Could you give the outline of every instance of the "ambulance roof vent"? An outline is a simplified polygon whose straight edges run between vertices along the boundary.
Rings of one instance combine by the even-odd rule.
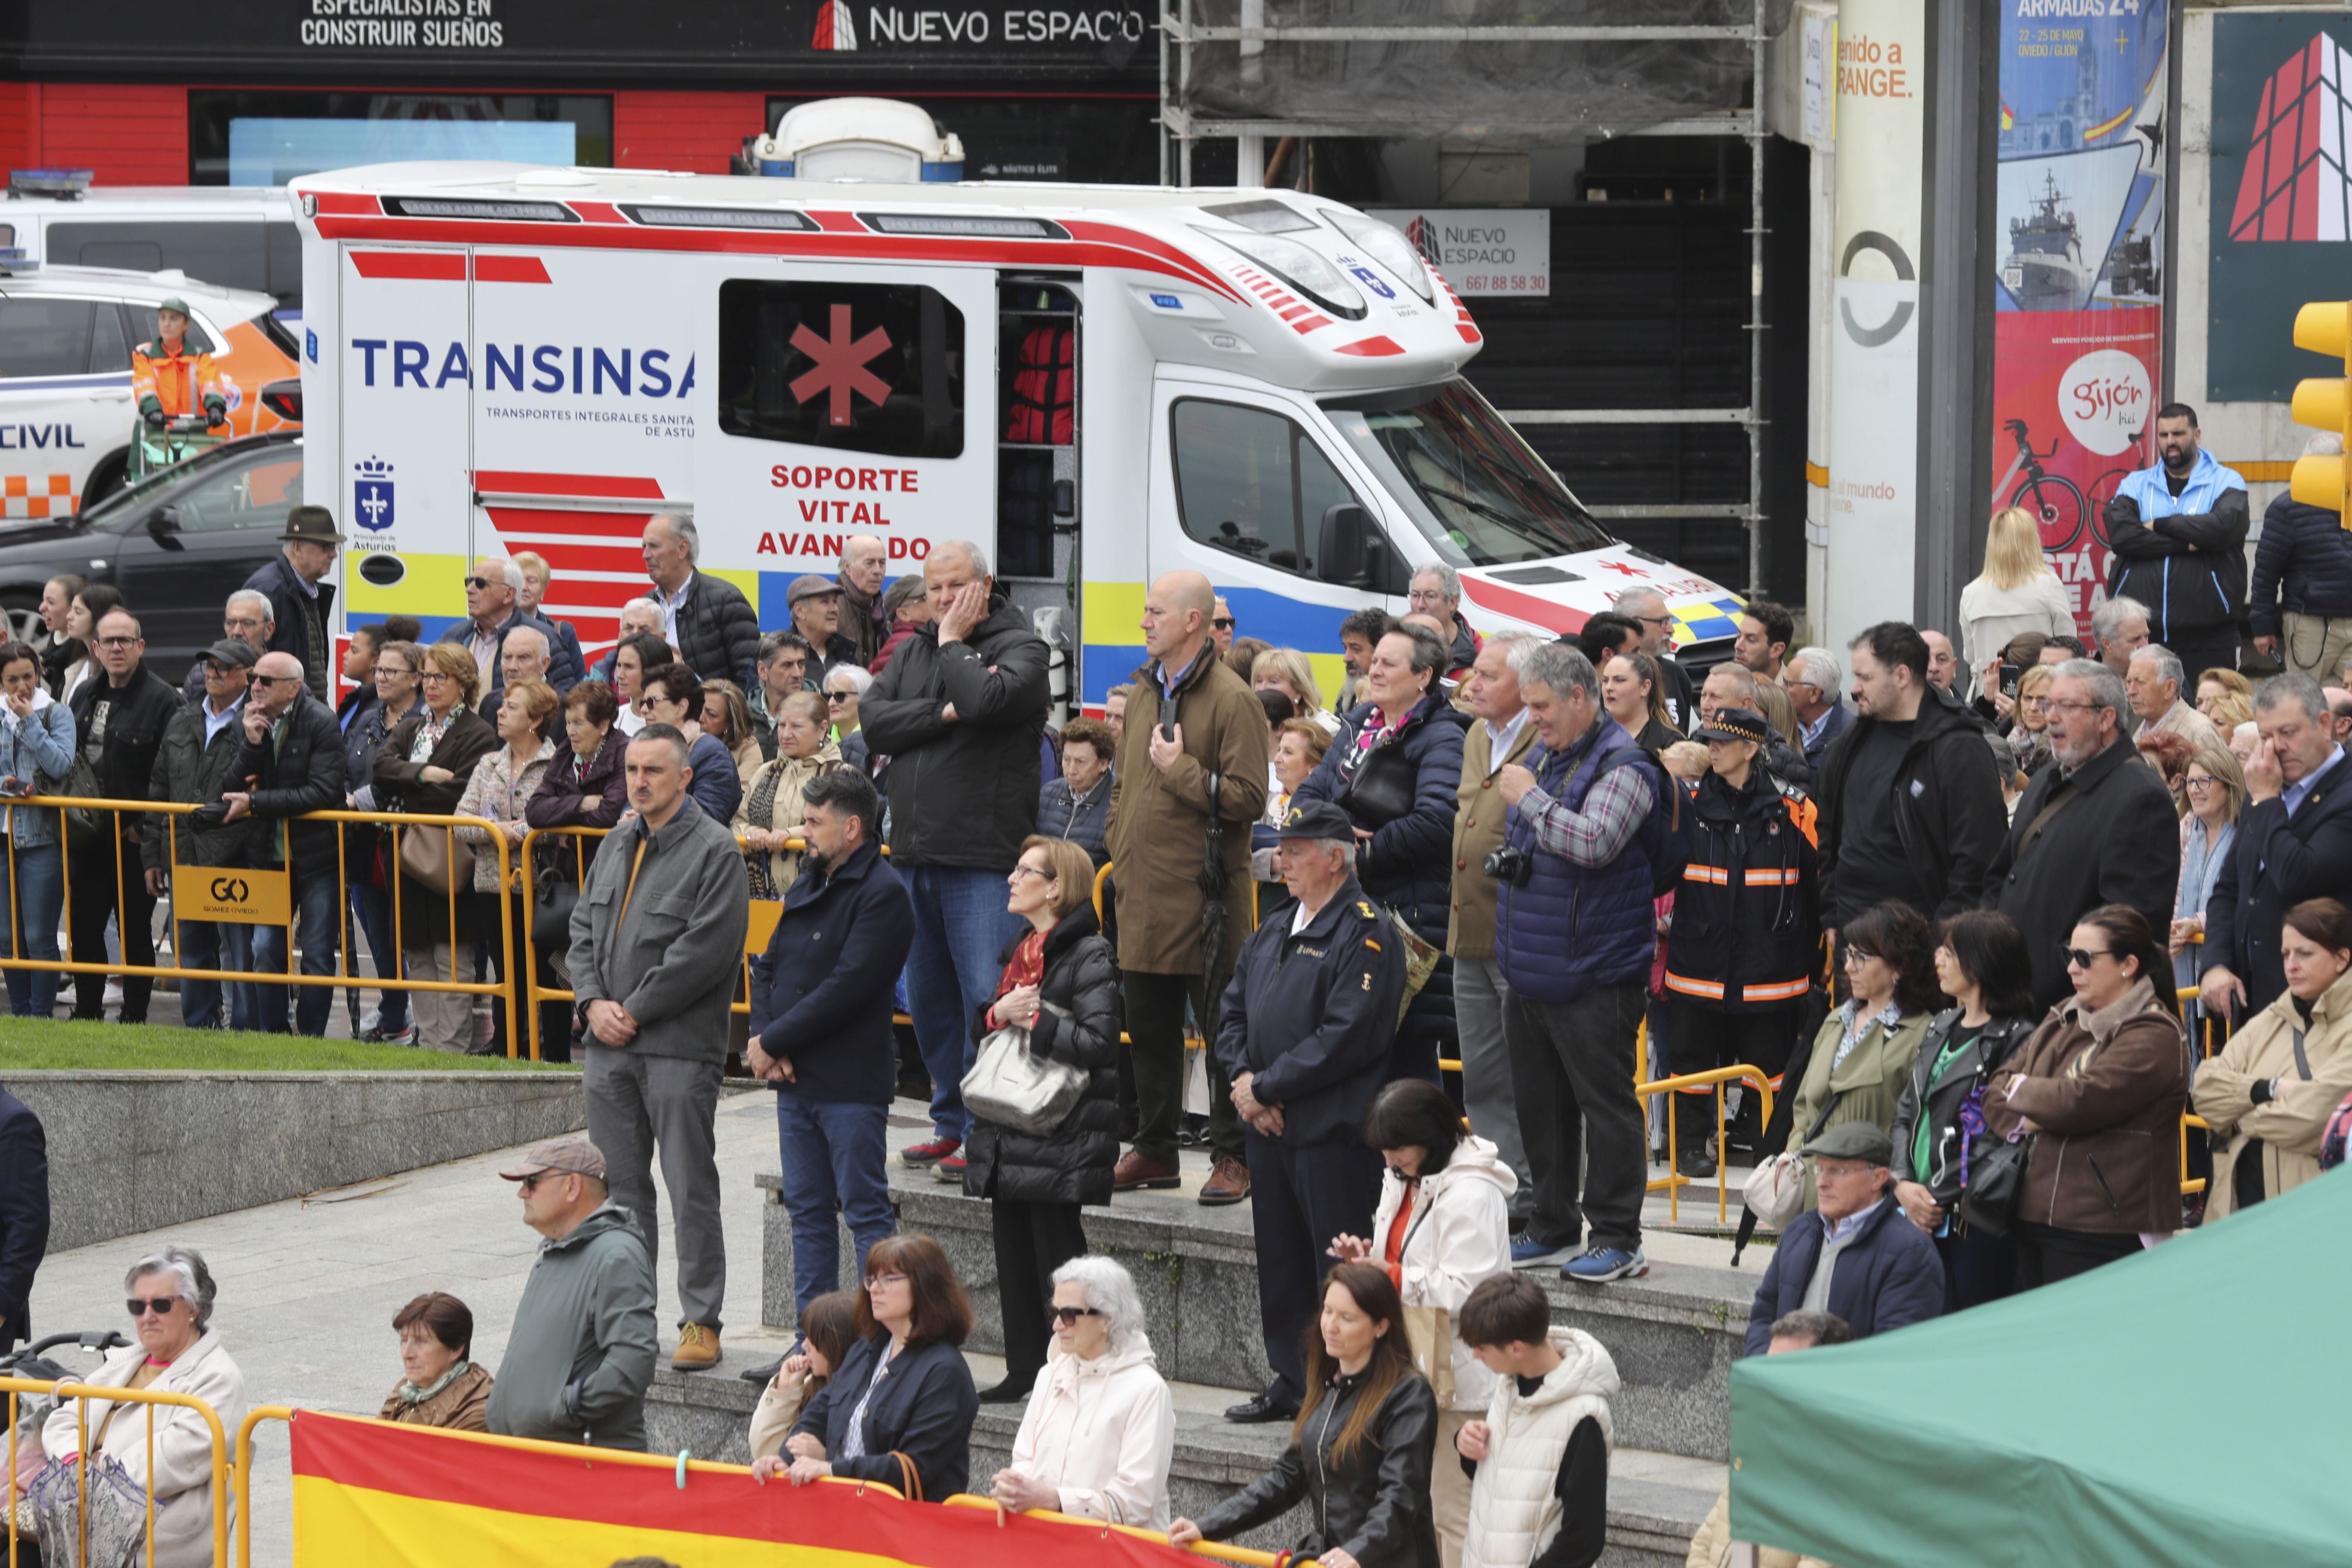
[[[8,191],[9,195],[37,195],[66,200],[79,199],[92,184],[94,172],[90,169],[37,168],[34,169],[13,169],[9,172]]]
[[[838,98],[803,103],[787,111],[772,134],[756,139],[751,158],[761,175],[831,183],[911,184],[961,181],[965,153],[957,135],[942,132],[925,110],[905,101],[869,98]]]

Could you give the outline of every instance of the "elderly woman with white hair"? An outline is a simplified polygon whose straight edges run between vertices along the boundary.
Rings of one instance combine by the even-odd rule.
[[[1139,1296],[1128,1270],[1107,1257],[1089,1255],[1069,1259],[1055,1270],[1052,1312],[1055,1343],[1052,1357],[1039,1374],[1013,1444],[1012,1464],[993,1476],[990,1494],[1002,1507],[1017,1511],[1045,1510],[1165,1531],[1171,1521],[1168,1487],[1174,1436],[1173,1401],[1144,1331]]]
[[[61,1402],[42,1427],[41,1445],[54,1464],[76,1469],[86,1448],[93,1472],[104,1458],[118,1463],[131,1482],[152,1494],[154,1505],[153,1563],[156,1568],[201,1568],[213,1563],[212,1475],[214,1452],[209,1427],[200,1413],[188,1407],[90,1397]],[[234,1433],[249,1408],[242,1373],[210,1325],[216,1289],[202,1255],[193,1248],[170,1244],[132,1264],[124,1279],[138,1343],[110,1356],[83,1384],[193,1395],[211,1406],[227,1433]]]

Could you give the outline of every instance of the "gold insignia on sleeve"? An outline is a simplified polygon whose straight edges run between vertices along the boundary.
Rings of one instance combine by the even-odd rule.
[[[1376,920],[1377,916],[1373,907],[1367,901],[1360,900],[1357,907],[1363,917],[1369,920]]]
[[[1383,951],[1379,942],[1368,937],[1363,944],[1375,953]]]

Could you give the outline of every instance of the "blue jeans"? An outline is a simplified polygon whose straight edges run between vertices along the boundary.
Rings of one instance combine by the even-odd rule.
[[[60,956],[57,936],[64,893],[63,862],[60,845],[16,846],[9,837],[0,837],[0,955],[54,961]],[[58,981],[58,972],[12,969],[6,970],[6,984],[12,1013],[18,1016],[52,1016]],[[21,910],[23,928],[20,942],[15,917]]]
[[[363,883],[352,883],[349,892],[356,925],[363,934],[379,978],[404,978],[401,957],[393,942],[390,896],[384,889]],[[406,991],[389,989],[380,992],[378,1026],[395,1034],[406,1026],[408,1012]],[[358,1020],[358,989],[350,991],[354,1021]],[[352,973],[357,973],[356,956]]]
[[[933,1084],[931,1116],[939,1137],[967,1138],[971,1121],[961,1099],[960,1081],[971,1067],[974,1049],[968,1030],[975,1012],[993,999],[1002,973],[1003,950],[1026,923],[1006,909],[1007,886],[1004,873],[982,869],[920,865],[898,869],[913,901],[916,929],[905,972],[909,1011],[919,1050]]]
[[[249,1031],[261,1029],[260,987],[251,983],[184,978],[181,982],[180,1000],[184,1026],[194,1028],[221,1028],[223,998],[228,1005],[227,1027]],[[175,952],[180,967],[191,969],[251,970],[256,927],[232,922],[178,921],[175,930]]]
[[[812,1300],[838,1289],[836,1209],[850,1226],[861,1276],[868,1248],[894,1233],[896,1215],[888,1197],[886,1166],[887,1106],[816,1100],[787,1089],[775,1093],[782,1161],[781,1193],[793,1228],[795,1322]]]
[[[340,931],[341,883],[332,866],[320,870],[293,872],[289,887],[299,923],[300,973],[307,975],[334,975]],[[292,1004],[295,1031],[312,1037],[323,1037],[331,1007],[334,988],[321,985],[300,986],[272,985],[260,987],[260,1027],[268,1032],[287,1032],[289,991],[299,992]],[[259,972],[284,972],[287,968],[287,928],[266,926],[256,928],[255,967]]]

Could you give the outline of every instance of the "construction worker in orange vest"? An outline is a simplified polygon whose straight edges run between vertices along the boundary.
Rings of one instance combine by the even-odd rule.
[[[150,426],[161,428],[169,419],[202,409],[213,426],[226,423],[227,405],[209,353],[191,353],[184,338],[190,322],[186,301],[175,297],[164,300],[158,309],[158,339],[135,347],[132,357],[134,393],[139,412]]]

